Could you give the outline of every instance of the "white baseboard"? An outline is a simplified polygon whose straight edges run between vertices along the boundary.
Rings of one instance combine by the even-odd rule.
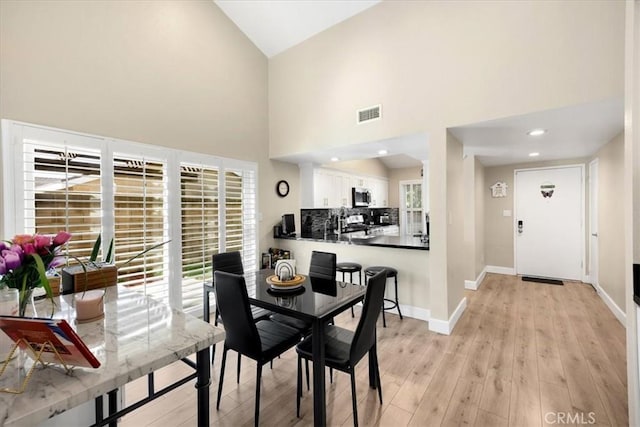
[[[430,310],[418,307],[405,305],[401,304],[400,307],[403,316],[409,317],[425,321],[429,321],[430,317]],[[393,309],[389,312],[393,313]]]
[[[491,266],[489,265],[485,267],[485,272],[488,273],[492,273],[508,275],[516,275],[514,267]]]
[[[474,291],[478,289],[484,278],[486,274],[486,266],[480,273],[476,279],[475,281],[469,280],[465,280],[465,289],[474,290]]]
[[[429,320],[429,330],[438,333],[446,335],[450,335],[454,328],[457,322],[465,310],[467,303],[466,297],[464,297],[459,304],[448,321],[433,318]]]
[[[595,283],[593,285],[596,290],[598,294],[620,323],[626,328],[626,315],[607,293],[603,289],[599,284]]]
[[[430,310],[418,307],[408,305],[400,304],[400,309],[402,313],[403,317],[407,317],[414,318],[419,320],[428,321],[430,320]],[[397,310],[393,309],[385,312],[388,314],[397,314]],[[362,303],[359,303],[355,306],[362,308]]]

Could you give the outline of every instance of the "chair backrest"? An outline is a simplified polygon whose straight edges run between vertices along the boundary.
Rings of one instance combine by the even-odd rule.
[[[313,251],[311,257],[309,272],[309,276],[335,281],[336,275],[336,254],[332,253]]]
[[[365,296],[361,318],[355,331],[350,351],[350,361],[352,366],[358,361],[372,348],[376,341],[376,325],[377,319],[382,309],[386,282],[386,271],[382,270],[369,279]]]
[[[235,274],[242,275],[244,274],[241,252],[237,251],[232,252],[228,252],[216,254],[212,255],[212,259],[213,271],[222,271]]]
[[[249,357],[258,358],[261,352],[261,340],[253,320],[244,277],[239,275],[218,270],[214,272],[215,290],[218,309],[222,318],[226,335],[224,344],[231,349]]]

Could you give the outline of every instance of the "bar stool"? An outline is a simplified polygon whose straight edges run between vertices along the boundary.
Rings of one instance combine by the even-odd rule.
[[[384,306],[382,311],[383,317],[383,327],[387,328],[386,327],[385,310],[397,309],[400,319],[404,319],[400,310],[398,299],[398,284],[397,279],[398,271],[392,267],[380,266],[372,266],[365,269],[365,275],[367,279],[382,270],[386,270],[386,278],[394,278],[395,286],[395,299],[393,300],[385,298],[384,301],[388,302],[392,305]]]
[[[362,276],[361,278],[362,270],[362,265],[354,262],[343,262],[336,264],[336,270],[342,273],[342,281],[345,282],[345,273],[349,273],[349,279],[350,283],[353,283],[353,273],[358,272],[359,276],[359,285],[363,284],[362,283]],[[354,310],[352,305],[351,310],[352,317],[354,317]]]

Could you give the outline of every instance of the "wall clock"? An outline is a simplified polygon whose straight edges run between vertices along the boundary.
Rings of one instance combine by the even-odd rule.
[[[279,197],[285,197],[288,195],[290,188],[288,182],[285,180],[280,180],[276,185],[276,191]]]

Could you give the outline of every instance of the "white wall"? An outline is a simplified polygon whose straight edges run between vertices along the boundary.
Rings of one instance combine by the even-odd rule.
[[[458,287],[452,262],[447,257],[447,196],[437,188],[447,182],[446,128],[454,126],[621,96],[623,92],[624,6],[622,2],[586,1],[566,2],[517,1],[458,2],[444,1],[415,2],[385,1],[272,58],[269,63],[270,156],[275,157],[423,132],[428,135],[431,226],[432,292],[441,300],[433,314],[444,320],[452,314],[446,297],[448,284]],[[383,105],[383,119],[363,125],[354,125],[355,110],[379,103]]]
[[[475,282],[479,277],[485,267],[484,260],[484,230],[485,226],[484,217],[484,210],[485,194],[489,189],[485,189],[484,178],[484,167],[475,156],[468,155],[464,158],[463,163],[464,218],[464,231],[463,235],[464,249],[464,259],[465,263],[464,270],[464,277],[465,281]],[[474,286],[480,285],[475,283]]]
[[[639,130],[640,125],[640,0],[627,0],[626,4],[625,75],[625,137],[624,148],[625,156],[624,199],[625,247],[625,268],[627,328],[627,383],[629,398],[629,425],[640,426],[640,309],[631,297],[633,293],[633,286],[632,263],[640,263],[640,136]]]
[[[485,194],[489,191],[485,181],[485,168],[476,157],[474,162],[475,176],[475,188],[474,192],[475,200],[475,268],[474,274],[477,279],[486,266],[485,261]]]
[[[422,180],[421,171],[422,167],[412,167],[408,168],[404,168],[390,169],[389,172],[389,196],[388,194],[389,207],[396,208],[400,208],[400,181],[407,180]],[[428,195],[423,189],[423,204],[426,203]]]
[[[624,135],[621,133],[599,150],[595,157],[598,158],[598,275],[597,282],[623,313],[626,311],[625,302],[625,272],[624,241],[625,237],[624,226],[624,212],[620,207],[624,205],[624,193],[619,189],[624,180]]]
[[[268,142],[267,59],[212,1],[149,1],[139,2],[86,1],[1,1],[0,7],[0,117],[76,131],[252,161],[259,162],[259,208],[265,219],[260,223],[261,249],[270,246],[271,228],[283,211],[298,211],[298,172],[296,166],[267,160]],[[283,200],[276,197],[274,185],[281,178],[288,179],[292,187],[292,195]]]

